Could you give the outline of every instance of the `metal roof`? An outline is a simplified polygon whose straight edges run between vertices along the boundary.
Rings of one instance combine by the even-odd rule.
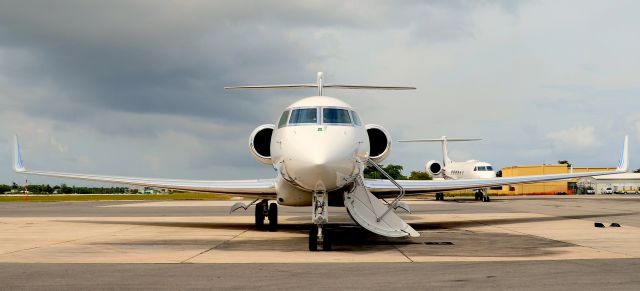
[[[608,175],[596,176],[592,177],[597,180],[640,180],[640,173],[624,173],[620,174],[616,174]]]

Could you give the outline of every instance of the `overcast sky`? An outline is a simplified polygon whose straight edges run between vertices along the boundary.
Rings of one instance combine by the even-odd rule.
[[[259,124],[274,123],[284,107],[300,98],[314,94],[313,90],[285,91],[223,91],[224,85],[314,82],[316,71],[324,71],[326,83],[417,86],[417,91],[351,91],[325,90],[325,95],[339,97],[356,107],[365,123],[376,123],[388,128],[393,138],[484,137],[482,142],[451,144],[450,150],[453,160],[480,159],[501,167],[520,164],[551,163],[565,158],[577,166],[615,166],[624,134],[630,134],[632,168],[640,167],[640,34],[639,1],[300,1],[82,1],[0,1],[0,153],[0,183],[25,180],[11,171],[12,134],[18,133],[22,141],[25,166],[33,169],[102,174],[205,179],[272,178],[271,167],[255,163],[247,148],[248,136]],[[387,162],[405,165],[406,172],[423,169],[426,159],[442,159],[437,144],[395,144]],[[29,183],[86,183],[33,177]]]

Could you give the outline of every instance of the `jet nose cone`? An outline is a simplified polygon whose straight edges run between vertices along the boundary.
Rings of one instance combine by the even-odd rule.
[[[299,187],[310,191],[323,189],[328,191],[337,190],[353,180],[354,175],[357,171],[359,165],[357,161],[358,153],[365,151],[353,135],[354,128],[346,126],[329,126],[323,127],[310,126],[306,127],[297,127],[289,132],[287,145],[283,149],[283,160],[288,180]]]
[[[305,151],[305,154],[296,155],[285,162],[286,172],[296,184],[305,189],[310,190],[325,190],[329,191],[337,189],[344,186],[350,179],[356,171],[356,160],[348,152],[319,150],[313,151]]]
[[[292,175],[297,184],[308,190],[326,190],[330,191],[342,187],[354,171],[354,161],[347,159],[338,159],[325,155],[315,155],[307,158],[303,158],[292,160],[287,163],[288,172]]]

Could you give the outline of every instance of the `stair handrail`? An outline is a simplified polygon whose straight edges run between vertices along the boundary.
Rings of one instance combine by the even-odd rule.
[[[383,169],[376,163],[373,160],[369,159],[366,162],[372,166],[381,173],[400,190],[400,194],[396,197],[392,203],[390,203],[388,209],[379,217],[377,217],[377,222],[379,222],[382,218],[388,214],[388,212],[395,208],[398,202],[404,197],[405,193],[405,189],[392,177]]]

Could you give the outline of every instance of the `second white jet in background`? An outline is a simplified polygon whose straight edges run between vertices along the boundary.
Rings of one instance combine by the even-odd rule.
[[[453,180],[462,179],[487,179],[496,177],[496,172],[491,164],[477,160],[469,160],[462,162],[457,162],[450,159],[448,153],[448,142],[477,141],[482,140],[477,138],[459,139],[448,139],[445,135],[440,138],[434,139],[421,139],[399,140],[399,142],[440,142],[442,145],[442,152],[443,158],[442,162],[435,160],[427,161],[425,165],[425,171],[435,179],[449,179]],[[474,189],[475,197],[476,200],[481,200],[486,202],[491,201],[487,193],[487,189]],[[444,200],[444,193],[436,193],[436,200]]]

